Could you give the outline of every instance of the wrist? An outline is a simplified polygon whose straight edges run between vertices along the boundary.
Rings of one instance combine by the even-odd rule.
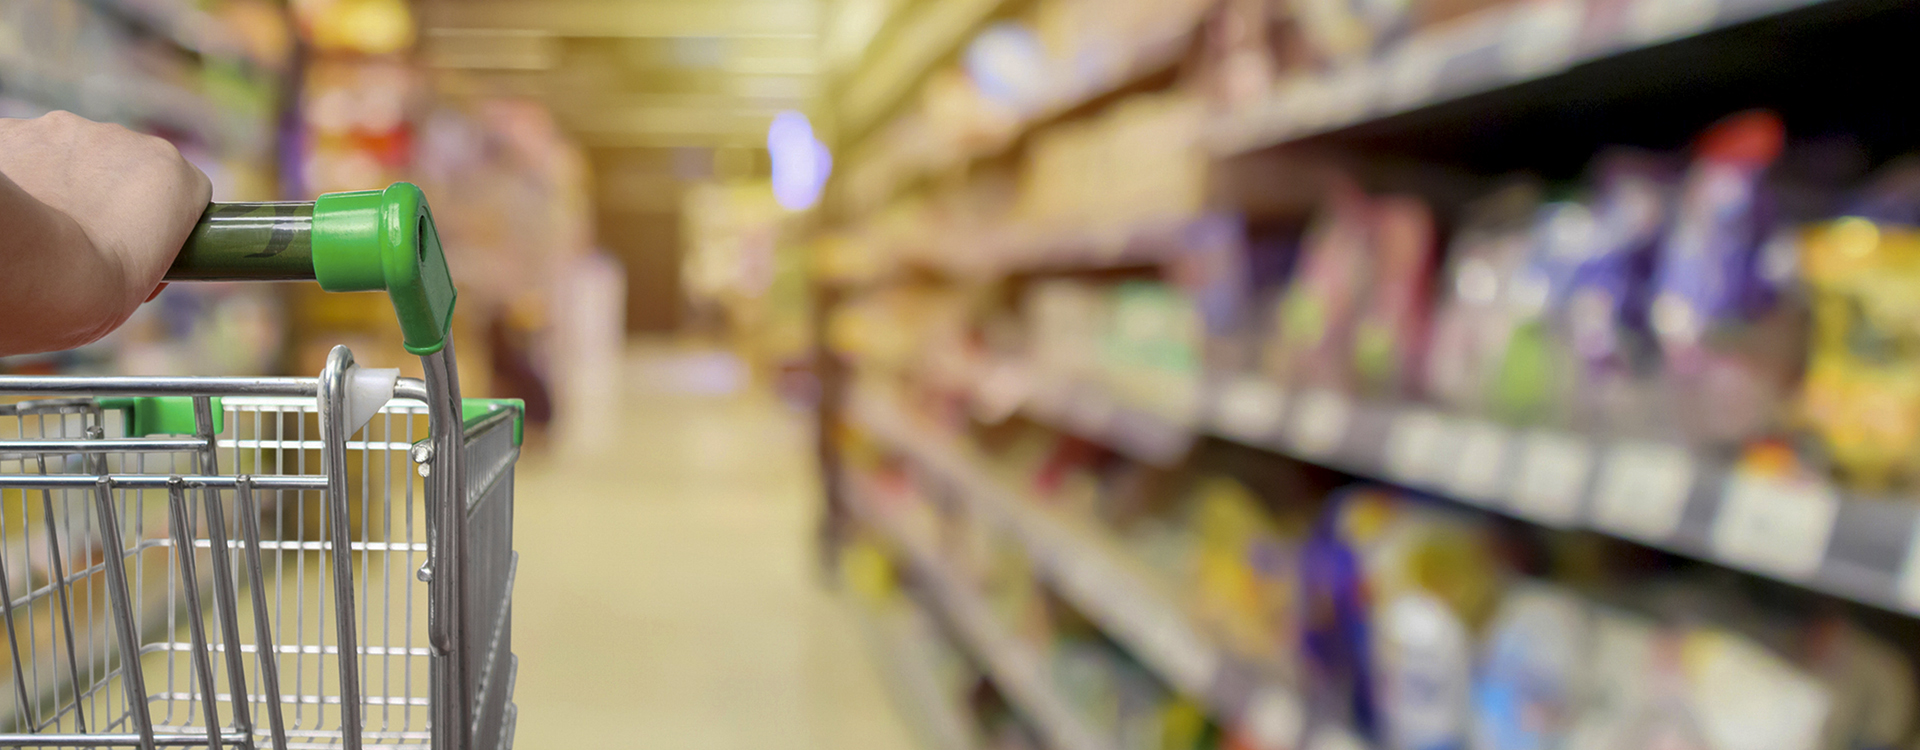
[[[127,300],[128,274],[116,255],[99,246],[73,218],[36,201],[35,211],[11,213],[10,217],[24,230],[14,248],[25,252],[0,251],[12,283],[0,283],[0,308],[11,322],[0,330],[0,355],[72,349],[100,339],[130,316],[140,299]]]

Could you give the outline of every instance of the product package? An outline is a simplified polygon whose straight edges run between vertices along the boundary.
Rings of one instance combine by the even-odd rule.
[[[1347,181],[1336,181],[1305,239],[1295,272],[1274,306],[1274,338],[1267,348],[1265,370],[1283,383],[1345,389],[1352,386],[1353,334],[1371,283],[1380,269],[1374,243],[1376,213],[1374,200]]]
[[[1530,182],[1514,182],[1469,206],[1460,228],[1453,237],[1424,372],[1425,392],[1438,403],[1468,412],[1480,412],[1486,408],[1518,322],[1516,297],[1528,251],[1531,226],[1540,201],[1540,189]]]
[[[1573,358],[1575,389],[1571,417],[1576,428],[1614,434],[1648,433],[1661,412],[1653,386],[1659,362],[1647,321],[1654,261],[1659,243],[1670,223],[1677,176],[1667,163],[1651,154],[1617,149],[1597,159],[1586,247],[1572,273],[1556,311],[1557,328]]]
[[[1791,263],[1775,262],[1792,248],[1787,234],[1776,232],[1776,211],[1764,178],[1784,147],[1785,131],[1778,115],[1753,110],[1728,117],[1701,134],[1680,191],[1677,211],[1659,250],[1648,318],[1665,361],[1670,403],[1684,437],[1701,443],[1733,443],[1763,434],[1776,424],[1799,365],[1799,344],[1792,310],[1778,303],[1791,278]]]
[[[1920,170],[1910,163],[1895,170],[1861,196],[1850,216],[1810,227],[1802,233],[1801,267],[1811,291],[1812,331],[1801,397],[1802,412],[1833,468],[1849,486],[1874,493],[1910,488],[1920,479],[1920,227],[1913,223],[1920,208],[1920,191],[1910,190]]]
[[[1429,294],[1438,252],[1433,213],[1421,199],[1405,196],[1385,196],[1375,202],[1370,243],[1375,261],[1365,300],[1355,322],[1353,345],[1354,367],[1359,390],[1369,395],[1391,398],[1413,396],[1424,355],[1431,311]]]
[[[1493,545],[1477,520],[1377,488],[1362,487],[1343,491],[1306,547],[1302,561],[1305,598],[1304,657],[1318,693],[1312,699],[1320,710],[1351,718],[1352,725],[1387,749],[1463,748],[1467,740],[1475,635],[1491,613],[1505,578],[1501,566],[1492,556]]]

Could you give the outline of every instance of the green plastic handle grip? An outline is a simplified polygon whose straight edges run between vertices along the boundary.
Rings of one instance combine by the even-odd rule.
[[[166,274],[167,281],[238,281],[315,280],[329,292],[387,291],[397,314],[408,351],[422,355],[437,352],[445,346],[456,295],[427,202],[419,187],[402,181],[382,190],[322,194],[315,202],[211,203]]]

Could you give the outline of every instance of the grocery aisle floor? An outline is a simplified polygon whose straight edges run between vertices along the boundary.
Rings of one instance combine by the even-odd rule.
[[[890,704],[877,667],[845,605],[821,585],[812,543],[817,497],[806,418],[759,389],[727,391],[738,372],[724,356],[646,347],[629,354],[613,436],[602,449],[524,457],[516,488],[518,567],[513,637],[519,658],[517,747],[527,750],[642,747],[681,750],[741,750],[907,748],[916,744]]]

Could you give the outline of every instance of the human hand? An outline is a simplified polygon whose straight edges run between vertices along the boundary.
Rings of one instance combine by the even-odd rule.
[[[30,119],[0,118],[0,225],[7,229],[0,232],[0,355],[69,349],[94,341],[115,329],[156,292],[165,273],[211,198],[208,178],[164,139],[133,132],[120,126],[93,122],[64,111]]]

